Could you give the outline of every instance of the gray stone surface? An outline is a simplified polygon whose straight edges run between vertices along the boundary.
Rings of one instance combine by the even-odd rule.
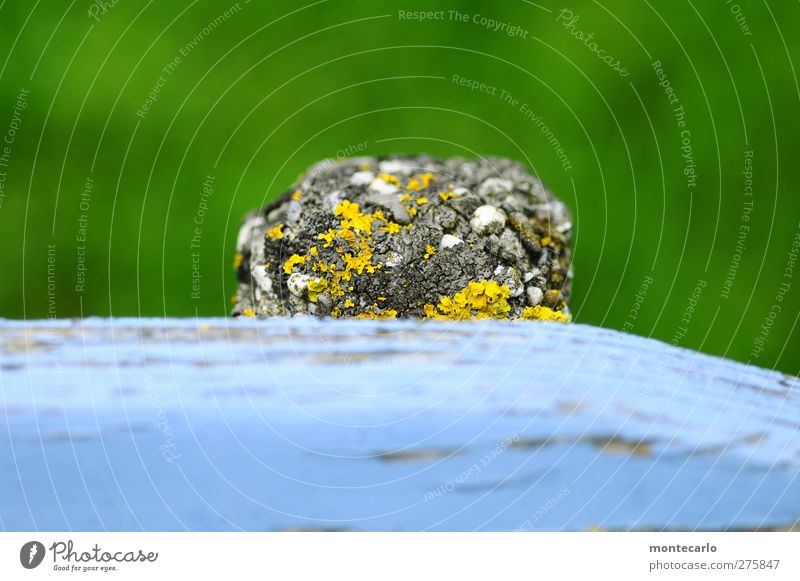
[[[492,318],[569,320],[571,218],[567,209],[517,162],[500,158],[475,160],[393,156],[385,158],[365,157],[318,163],[272,204],[245,217],[237,242],[236,268],[239,284],[232,315],[267,317],[305,315],[372,318]]]

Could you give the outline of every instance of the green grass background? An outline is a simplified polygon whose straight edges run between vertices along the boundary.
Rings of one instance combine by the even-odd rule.
[[[362,142],[366,153],[425,152],[441,156],[501,155],[523,160],[573,210],[576,228],[573,311],[578,322],[616,328],[795,374],[800,370],[797,323],[800,300],[800,269],[785,277],[792,241],[800,230],[797,39],[798,2],[687,2],[679,1],[536,3],[524,1],[344,2],[239,2],[237,11],[201,39],[169,76],[146,117],[136,116],[165,65],[234,2],[120,2],[90,19],[91,2],[35,3],[8,0],[0,10],[0,135],[5,135],[21,88],[30,92],[11,151],[0,214],[0,316],[14,318],[101,316],[225,316],[235,287],[231,263],[240,217],[286,189],[309,164]],[[650,63],[660,60],[685,111],[698,176],[695,190],[687,190],[680,134],[671,107]],[[753,150],[753,212],[729,298],[720,296],[735,250],[744,203],[744,151]],[[628,78],[618,75],[555,19],[564,6],[580,17],[576,25],[630,71]],[[518,110],[523,101],[540,116],[563,146],[573,169],[565,171],[543,133]],[[454,73],[506,90],[520,101],[516,107],[499,98],[452,84]],[[417,22],[399,19],[399,10],[457,10],[469,19]],[[79,246],[76,240],[81,213],[87,215],[86,289],[75,291]],[[191,249],[203,180],[214,175],[214,193],[201,227],[199,248]],[[528,38],[514,38],[472,22],[476,14],[523,27]],[[751,353],[773,304],[780,305],[758,358]],[[707,282],[688,325],[682,322],[698,279]],[[645,277],[654,278],[635,319],[629,318]],[[94,184],[89,211],[82,212],[79,199],[88,176]],[[192,259],[202,275],[199,298],[192,298]],[[54,244],[55,279],[48,281],[48,244]],[[774,298],[782,281],[791,284],[780,303]],[[751,33],[746,35],[734,13],[738,8]]]

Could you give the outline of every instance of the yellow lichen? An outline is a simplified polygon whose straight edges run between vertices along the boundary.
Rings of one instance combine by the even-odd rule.
[[[336,234],[336,236],[342,239],[351,245],[355,246],[357,241],[354,233],[350,230],[344,228],[339,230]]]
[[[420,206],[424,205],[428,203],[428,198],[424,197],[419,197],[421,198],[416,199],[416,204]]]
[[[349,218],[356,215],[360,214],[359,206],[357,203],[353,203],[348,200],[344,200],[335,207],[334,214],[336,216],[341,216],[344,218]]]
[[[428,304],[424,305],[424,311],[427,318],[454,320],[479,319],[487,318],[506,319],[510,310],[508,299],[512,293],[508,286],[500,285],[494,281],[483,280],[479,282],[472,282],[452,297],[441,297],[438,307]]]
[[[400,202],[402,203],[408,201],[412,199],[412,196],[409,194],[402,194],[399,199]]]
[[[386,231],[391,234],[395,234],[400,231],[402,227],[401,225],[391,221],[384,214],[382,210],[376,210],[372,215],[375,220],[382,221],[385,225],[380,227],[379,230]]]
[[[436,248],[431,245],[426,245],[426,251],[423,258],[426,260],[430,258],[432,256],[436,254]]]
[[[301,190],[297,189],[299,190],[294,191],[291,197],[293,201],[299,201],[301,198],[302,194]]]
[[[440,191],[439,196],[442,200],[442,201],[446,201],[450,199],[456,199],[462,196],[460,195],[449,191],[447,192],[441,192]]]
[[[324,241],[325,243],[323,246],[327,248],[328,247],[332,246],[336,233],[333,229],[329,229],[328,232],[324,233],[318,235],[318,239]]]
[[[541,246],[547,246],[552,241],[551,237],[547,236],[543,238],[542,238],[540,242]]]
[[[373,215],[362,213],[359,208],[359,205],[345,200],[335,207],[334,215],[338,216],[342,216],[341,226],[342,230],[353,230],[357,232],[363,232],[370,235],[372,231],[372,225],[375,219]]]
[[[234,270],[238,270],[241,266],[243,262],[243,256],[241,252],[237,252],[234,257],[234,262],[233,264]]]
[[[334,262],[326,263],[320,260],[311,260],[312,256],[319,256],[316,245],[310,248],[307,256],[292,255],[284,265],[284,272],[290,275],[295,266],[309,262],[312,271],[326,274],[324,278],[309,283],[308,290],[309,301],[316,302],[320,293],[327,292],[333,297],[341,297],[345,295],[345,290],[340,284],[351,280],[354,274],[374,274],[382,265],[372,263],[374,251],[370,245],[372,232],[376,222],[383,223],[380,229],[395,234],[401,230],[402,226],[389,220],[381,209],[371,214],[362,212],[358,204],[345,199],[334,208],[334,216],[340,217],[339,230],[331,228],[326,232],[318,234],[317,238],[323,242],[323,248],[333,247],[336,240],[345,243],[334,246],[344,263],[344,270],[338,270]],[[391,183],[399,183],[396,177],[383,173],[380,177]],[[348,299],[345,303],[345,308],[353,308],[354,302]],[[386,318],[393,316],[391,311],[387,311],[379,317]],[[349,290],[354,290],[350,285]]]
[[[386,231],[390,234],[395,234],[400,231],[402,227],[400,224],[392,222],[387,222],[386,225],[379,228],[381,230]]]
[[[326,290],[328,286],[327,280],[323,279],[315,279],[308,282],[308,293],[309,301],[315,303],[317,302],[318,296]]]
[[[274,240],[283,238],[284,235],[282,231],[284,225],[281,223],[274,227],[269,230],[266,235],[269,238]]]
[[[357,271],[358,274],[362,274],[365,269],[370,274],[374,273],[382,265],[373,265],[371,262],[373,255],[372,248],[365,242],[360,243],[360,252],[354,256],[349,253],[346,253],[343,258],[344,259],[347,271]]]
[[[393,319],[397,317],[397,311],[392,309],[380,311],[378,308],[377,304],[373,304],[368,310],[361,313],[355,316],[354,318],[359,319]]]
[[[247,317],[251,318],[255,317],[255,312],[251,309],[248,308],[243,310],[242,314]]]
[[[347,308],[351,308],[355,306],[355,304],[352,300],[348,299],[347,299],[344,304],[344,307]]]
[[[428,173],[422,174],[416,178],[411,178],[406,186],[406,190],[411,190],[416,191],[424,189],[428,187],[431,181],[435,180],[435,176],[429,172]]]
[[[522,319],[529,320],[540,320],[558,322],[570,322],[571,318],[569,315],[559,311],[555,311],[545,306],[537,305],[532,307],[527,307],[523,310]]]
[[[399,187],[400,185],[400,180],[396,176],[382,172],[377,175],[377,177],[387,183],[389,183]]]
[[[301,256],[297,254],[293,254],[284,262],[283,269],[285,274],[291,274],[295,266],[303,264],[307,261],[308,257],[306,256]]]

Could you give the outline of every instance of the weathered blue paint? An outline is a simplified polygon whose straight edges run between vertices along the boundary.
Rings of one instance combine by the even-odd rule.
[[[82,321],[0,322],[0,526],[4,530],[273,530],[297,529],[434,530],[739,529],[792,526],[800,516],[800,386],[798,379],[624,334],[580,325],[483,322],[456,324],[389,321],[89,319]]]

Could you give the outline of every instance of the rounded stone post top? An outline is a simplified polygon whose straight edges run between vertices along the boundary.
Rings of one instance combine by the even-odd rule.
[[[310,315],[339,318],[402,318],[466,320],[480,318],[570,321],[568,305],[571,277],[571,221],[568,209],[519,163],[503,158],[484,158],[473,161],[457,158],[441,160],[426,156],[392,156],[385,158],[363,157],[319,162],[273,203],[245,218],[238,237],[235,264],[239,283],[232,315],[255,317]]]

